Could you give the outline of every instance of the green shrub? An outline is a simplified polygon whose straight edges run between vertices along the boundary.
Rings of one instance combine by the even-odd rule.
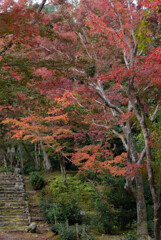
[[[62,237],[63,240],[76,240],[77,238],[76,234],[76,230],[75,230],[74,226],[69,226],[69,228],[67,229],[65,224],[61,223],[59,223],[57,224],[52,226],[51,230]]]
[[[119,177],[115,179],[113,178],[110,179],[109,182],[111,185],[110,189],[106,191],[106,195],[105,198],[107,203],[111,205],[112,205],[115,210],[115,225],[116,225],[118,229],[123,230],[127,229],[125,228],[131,227],[130,224],[131,223],[136,220],[136,203],[134,198],[124,189],[125,180],[123,177]]]
[[[46,192],[44,188],[42,189],[41,190],[41,195],[43,198],[46,194]]]
[[[99,232],[104,233],[108,233],[110,234],[115,232],[117,228],[116,225],[117,221],[116,220],[116,213],[114,209],[107,203],[105,202],[103,203],[99,200],[95,202],[95,207],[96,213],[92,218],[91,224],[96,227]]]
[[[44,185],[44,180],[42,176],[37,172],[33,172],[31,173],[30,174],[30,179],[29,177],[32,186],[33,188],[33,189],[37,190],[41,189]]]
[[[52,199],[48,198],[46,201],[46,199],[42,199],[41,203],[40,201],[41,212],[43,217],[47,223],[52,223],[51,218],[51,213],[53,212],[54,206],[52,202]]]
[[[148,232],[151,237],[154,237],[154,221],[152,220],[148,220]]]
[[[52,231],[57,234],[61,236],[63,240],[76,240],[77,238],[76,233],[76,229],[75,225],[67,227],[69,228],[67,229],[65,224],[63,223],[58,223],[54,225],[51,228]],[[82,236],[82,228],[81,230],[82,226],[80,224],[79,227],[79,239],[82,240],[96,240],[96,238],[94,238],[94,237],[87,234],[84,235],[86,236]]]
[[[64,220],[68,219],[70,225],[77,223],[82,223],[83,221],[83,217],[80,213],[81,209],[79,205],[73,200],[69,203],[64,204],[63,202],[58,203],[56,206],[56,210],[55,212],[58,220],[62,221],[66,221]]]
[[[33,162],[25,162],[23,167],[21,169],[21,173],[25,175],[29,175],[30,173],[35,171],[35,166]]]
[[[139,238],[138,234],[134,231],[130,231],[130,232],[124,234],[124,236],[119,239],[121,240],[138,240]]]
[[[73,201],[70,203],[65,203],[61,202],[56,204],[51,203],[51,201],[49,200],[42,200],[40,204],[42,214],[47,222],[53,224],[55,223],[55,214],[58,222],[65,222],[67,219],[70,225],[77,223],[82,224],[82,223],[86,223],[88,221],[88,217],[81,215],[81,208],[77,203]]]
[[[67,176],[67,184],[65,187],[62,183],[62,177],[59,177],[51,183],[50,188],[52,191],[55,203],[56,202],[60,202],[69,203],[73,200],[72,199],[82,205],[86,202],[86,206],[90,207],[92,205],[92,201],[90,196],[93,191],[93,189],[90,184],[86,182],[82,182],[81,180],[76,177]]]

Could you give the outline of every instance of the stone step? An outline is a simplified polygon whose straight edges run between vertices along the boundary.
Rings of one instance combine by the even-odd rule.
[[[4,194],[0,194],[0,199],[13,199],[17,198],[15,199],[22,198],[20,199],[24,198],[25,194],[24,196],[24,193],[20,193],[8,194],[2,193]]]
[[[0,183],[1,181],[1,186],[13,186],[17,183],[20,184],[23,182],[21,180],[17,181],[10,181],[12,180],[5,181],[1,180]]]
[[[21,208],[15,208],[17,209],[13,208],[5,207],[1,209],[0,208],[0,212],[1,214],[6,213],[6,215],[19,215],[25,213],[27,213],[27,211],[25,207]]]
[[[21,202],[19,203],[24,202],[25,202],[24,198],[23,197],[19,198],[14,197],[16,198],[9,198],[5,197],[7,198],[4,197],[0,199],[0,203],[7,202],[7,201],[12,203],[13,202]]]
[[[39,204],[35,203],[29,203],[30,208],[31,207],[35,207],[33,208],[38,207],[39,207]]]
[[[28,219],[13,219],[8,221],[6,218],[6,220],[4,219],[3,223],[1,220],[0,224],[0,228],[1,226],[14,225],[28,225],[29,222]]]
[[[15,199],[8,199],[7,201],[7,197],[6,199],[0,199],[0,204],[8,203],[11,204],[18,203],[16,204],[20,203],[18,204],[22,204],[26,205],[26,201],[22,198],[23,199],[18,199],[18,201],[15,197]]]
[[[2,219],[3,217],[6,218],[6,217],[11,218],[17,218],[28,219],[28,214],[27,213],[15,214],[7,214],[9,213],[6,214],[5,212],[1,214]]]
[[[0,211],[3,210],[11,210],[9,209],[15,210],[20,209],[24,209],[24,206],[20,206],[22,205],[18,206],[11,206],[13,207],[9,206],[0,207]]]
[[[18,222],[14,221],[16,222],[6,222],[0,223],[0,227],[9,226],[23,226],[26,225],[24,226],[28,225],[28,221],[27,223],[25,222]]]
[[[7,191],[3,190],[0,190],[0,196],[4,196],[4,194],[12,194],[10,195],[15,194],[21,194],[25,192],[25,190],[19,190],[15,189],[14,191],[12,190],[5,190]]]
[[[23,211],[21,212],[10,212],[12,211],[8,212],[5,211],[1,212],[1,216],[10,217],[12,216],[16,218],[22,217],[23,218],[27,218],[28,217],[28,213]]]
[[[28,219],[27,218],[22,216],[23,215],[19,215],[19,216],[14,217],[16,216],[0,216],[0,223],[2,221],[6,222],[7,221],[14,221],[12,222],[16,221],[20,222],[21,221],[28,221]]]
[[[4,207],[4,209],[1,209],[0,212],[1,214],[6,213],[7,216],[8,214],[11,215],[11,214],[16,215],[17,214],[18,215],[24,213],[28,212],[27,211],[25,207],[19,209],[19,208],[16,209],[12,208],[8,208]]]
[[[39,216],[41,214],[40,209],[32,208],[30,208],[30,211],[31,215],[35,215],[33,216],[38,215]]]
[[[11,203],[7,203],[3,205],[0,204],[0,212],[4,209],[6,212],[9,208],[10,210],[11,211],[17,209],[22,210],[20,209],[25,209],[26,208],[26,204],[22,203],[23,204],[17,203],[18,204],[14,203],[15,204]]]
[[[36,191],[34,190],[30,191],[26,191],[27,194],[32,194],[30,195],[35,194],[36,194]]]
[[[16,182],[14,181],[19,181],[23,179],[20,177],[15,176],[17,177],[14,176],[8,176],[10,177],[6,176],[0,176],[0,181],[7,181],[7,182],[12,180],[12,181]]]
[[[24,207],[26,206],[26,205],[24,201],[12,202],[8,202],[10,201],[6,202],[0,202],[0,209],[3,207],[12,207],[10,208],[15,207],[20,207],[18,206],[22,207],[20,206]]]
[[[31,219],[34,223],[35,220],[36,222],[39,221],[43,221],[44,220],[43,217],[39,216],[37,217],[31,217]]]
[[[13,226],[15,227],[11,226],[2,226],[4,227],[0,227],[0,231],[1,233],[5,233],[9,232],[7,233],[14,232],[22,232],[26,231],[27,227],[28,226]]]
[[[12,187],[3,186],[1,187],[0,185],[0,192],[5,191],[5,192],[10,191],[16,191],[14,190],[18,191],[22,191],[24,188],[24,186],[22,185],[16,185]]]

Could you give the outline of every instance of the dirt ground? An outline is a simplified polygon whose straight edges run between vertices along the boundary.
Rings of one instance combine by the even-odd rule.
[[[0,240],[37,240],[35,239],[42,240],[59,240],[60,238],[56,236],[52,233],[50,232],[46,234],[35,234],[23,232],[22,233],[18,233],[0,234]]]

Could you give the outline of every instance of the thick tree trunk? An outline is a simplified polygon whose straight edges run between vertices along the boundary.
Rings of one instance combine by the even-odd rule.
[[[139,174],[135,177],[136,185],[136,195],[137,213],[137,232],[139,236],[139,239],[144,240],[144,239],[147,240],[148,238],[148,233],[147,218],[146,205],[144,195],[144,190],[142,176],[143,175]]]
[[[45,170],[49,172],[52,172],[52,166],[47,154],[44,146],[42,142],[40,142],[41,148],[42,149],[44,158],[43,163]]]
[[[161,229],[161,203],[154,203],[154,234],[155,240],[161,240],[160,227]]]
[[[140,237],[138,238],[141,240],[147,240],[148,238],[148,230],[147,217],[147,213],[145,200],[144,193],[144,189],[142,176],[141,174],[137,174],[135,178],[136,186],[136,197],[137,215],[137,232]],[[132,160],[133,163],[137,163],[138,161],[138,156],[135,143],[134,142],[130,127],[131,126],[127,125],[128,136],[127,137],[128,141],[128,145],[129,149],[128,152],[130,153]]]
[[[153,200],[154,208],[154,232],[155,240],[161,240],[161,233],[160,229],[161,223],[161,166],[160,169],[160,177],[159,186],[159,190],[158,194],[157,192],[154,179],[153,169],[151,164],[152,162],[151,150],[149,144],[149,133],[145,123],[144,117],[143,119],[140,123],[142,130],[144,138],[145,143],[146,155],[147,166],[148,178],[151,192]]]
[[[65,162],[64,160],[60,158],[59,163],[60,161],[60,167],[62,175],[63,181],[63,185],[66,185],[66,175]]]
[[[143,183],[141,175],[138,174],[136,177],[136,191],[137,211],[137,221],[138,219],[137,226],[137,230],[140,235],[140,239],[148,239],[147,217],[146,210],[146,206],[145,202],[144,193]],[[126,137],[126,141],[122,140],[122,138],[119,139],[121,139],[123,144],[127,151],[127,156],[130,163],[132,159],[132,162],[136,164],[138,163],[138,155],[135,143],[133,137],[131,129],[131,125],[127,122],[127,124],[126,125],[121,123],[120,126],[122,129]],[[120,114],[124,114],[124,112],[117,106],[112,103],[111,102],[108,98],[105,93],[102,85],[100,81],[98,81],[97,85],[93,85],[94,90],[95,90],[98,95],[105,103],[111,110],[114,117],[117,121],[120,120]],[[130,92],[129,93],[129,100],[133,102],[133,99]],[[131,108],[130,105],[129,108]]]

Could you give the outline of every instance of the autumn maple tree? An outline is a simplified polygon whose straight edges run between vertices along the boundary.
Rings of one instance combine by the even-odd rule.
[[[159,129],[157,124],[160,108],[161,53],[160,38],[160,6],[157,0],[152,1],[146,0],[135,3],[130,0],[125,1],[107,0],[83,0],[74,5],[64,0],[51,1],[53,6],[58,6],[58,10],[48,15],[40,12],[45,0],[37,12],[26,5],[27,3],[22,1],[14,2],[3,1],[1,16],[11,20],[5,26],[6,20],[0,30],[2,34],[1,43],[1,60],[2,70],[8,73],[6,79],[10,77],[20,84],[25,80],[31,88],[43,95],[50,102],[50,106],[46,114],[42,114],[41,106],[37,112],[32,107],[31,101],[28,108],[22,109],[22,116],[10,116],[2,123],[10,123],[15,130],[13,136],[19,139],[31,139],[31,141],[44,143],[48,147],[54,147],[55,151],[59,152],[82,169],[91,169],[102,172],[107,169],[114,175],[123,175],[127,178],[125,188],[135,197],[137,205],[137,226],[140,239],[148,239],[147,217],[142,175],[143,170],[147,172],[149,184],[154,206],[154,230],[155,240],[160,240],[161,208],[161,165],[153,150],[159,142],[154,139]],[[119,139],[122,144],[123,152],[115,156],[110,144],[110,139]],[[75,142],[73,149],[69,154],[64,150],[66,143],[58,140],[69,137],[73,138]],[[156,183],[154,167],[157,163],[158,169],[159,183]],[[138,149],[136,138],[142,138],[143,145]],[[17,11],[20,17],[15,19]],[[85,128],[80,130],[77,124]],[[87,134],[90,140],[86,142]],[[135,180],[136,187],[132,187]],[[17,64],[21,59],[21,65]],[[95,132],[95,138],[91,135]]]

